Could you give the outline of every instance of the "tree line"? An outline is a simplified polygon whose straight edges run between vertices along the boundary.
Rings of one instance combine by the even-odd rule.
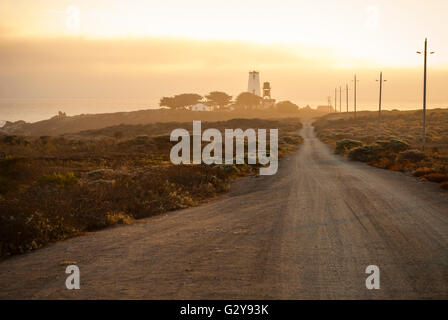
[[[213,91],[204,96],[194,93],[186,93],[180,94],[170,97],[161,97],[159,105],[162,107],[167,107],[174,110],[183,109],[189,106],[192,106],[196,104],[201,103],[219,110],[226,110],[231,106],[237,110],[248,109],[257,109],[262,103],[263,98],[249,92],[242,92],[233,100],[233,96],[221,91]],[[279,112],[296,112],[299,108],[297,105],[289,101],[283,101],[276,104],[275,107]]]

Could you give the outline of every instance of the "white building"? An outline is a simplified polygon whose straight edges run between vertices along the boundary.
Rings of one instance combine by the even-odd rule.
[[[190,107],[191,111],[213,111],[213,107],[205,105],[206,104],[199,103]]]
[[[253,72],[249,72],[248,88],[248,92],[249,92],[258,96],[261,96],[260,80],[259,76],[259,72],[255,71],[251,71]]]

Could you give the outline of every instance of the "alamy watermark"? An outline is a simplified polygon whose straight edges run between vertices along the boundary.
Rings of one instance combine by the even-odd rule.
[[[375,289],[380,289],[380,270],[378,266],[374,265],[370,265],[366,267],[365,273],[370,275],[366,278],[365,285],[366,283],[366,288],[370,290]]]
[[[247,139],[247,160],[248,164],[257,164],[266,165],[260,168],[260,175],[273,175],[277,172],[278,166],[278,129],[269,129],[269,155],[267,151],[267,129],[261,129],[257,130],[248,128],[244,131],[241,129],[225,129],[224,140],[224,164],[228,165],[245,163],[245,142]],[[172,131],[170,137],[170,141],[180,141],[172,147],[170,154],[170,159],[173,164],[223,164],[223,137],[221,132],[217,129],[210,128],[202,132],[201,127],[201,121],[193,121],[193,141],[191,150],[191,141],[190,134],[187,130],[179,128]],[[202,142],[211,142],[202,149]],[[234,140],[236,143],[234,149]]]
[[[80,288],[80,271],[78,266],[76,265],[70,265],[66,267],[65,273],[70,275],[66,278],[65,286],[66,285],[67,290],[79,290]]]

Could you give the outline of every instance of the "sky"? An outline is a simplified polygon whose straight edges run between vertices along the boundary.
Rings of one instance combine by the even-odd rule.
[[[291,100],[300,105],[325,104],[328,96],[334,97],[334,88],[352,87],[353,74],[357,74],[359,81],[358,104],[373,109],[378,97],[378,74],[382,70],[386,79],[383,103],[398,108],[407,108],[421,105],[423,57],[415,52],[423,50],[424,38],[428,36],[429,50],[436,52],[428,57],[428,104],[434,106],[448,106],[448,46],[445,16],[448,11],[448,0],[413,1],[405,0],[321,0],[307,1],[295,0],[259,1],[171,0],[160,1],[126,0],[1,0],[0,8],[0,98],[147,98],[149,104],[156,105],[161,96],[187,92],[207,93],[214,90],[222,90],[234,95],[246,90],[248,70],[259,70],[262,81],[271,81],[273,97],[279,100]]]

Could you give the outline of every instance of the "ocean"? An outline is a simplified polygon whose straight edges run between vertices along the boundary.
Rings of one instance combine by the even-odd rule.
[[[63,99],[51,98],[0,98],[0,127],[7,121],[14,121],[23,120],[27,122],[33,122],[48,119],[58,114],[59,111],[65,112],[69,116],[84,114],[109,113],[127,111],[134,111],[138,110],[158,108],[158,101],[152,101],[148,99],[137,98],[125,99],[104,99],[82,98]]]

